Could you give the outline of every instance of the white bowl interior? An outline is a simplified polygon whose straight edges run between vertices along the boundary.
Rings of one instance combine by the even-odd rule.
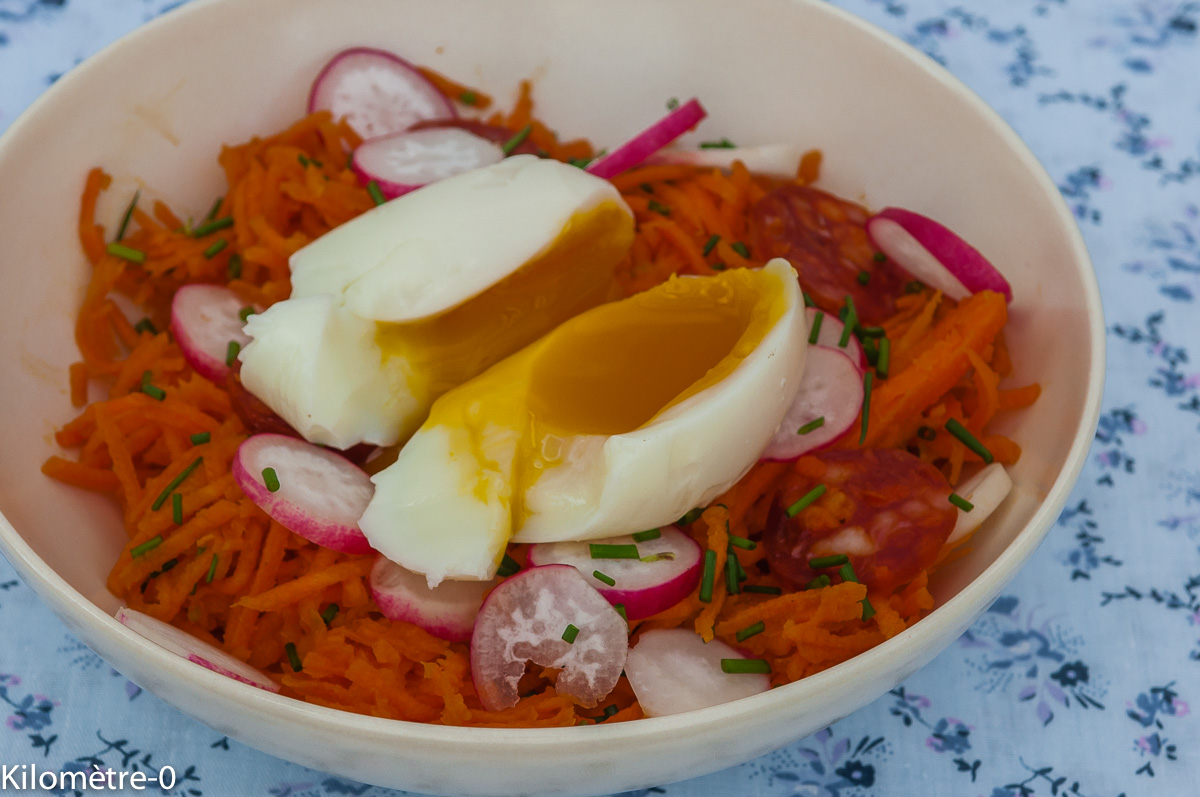
[[[603,4],[581,0],[211,0],[188,5],[137,32],[69,74],[0,140],[0,184],[21,188],[0,193],[0,338],[8,343],[0,357],[0,416],[6,419],[0,479],[0,550],[82,639],[133,679],[222,732],[294,761],[374,783],[426,791],[484,793],[610,791],[665,782],[728,766],[801,737],[856,709],[899,682],[957,636],[1012,576],[1051,524],[1080,468],[1097,417],[1103,364],[1103,328],[1094,275],[1073,221],[1048,178],[1013,133],[964,87],[918,53],[828,5],[810,0],[609,0]],[[76,239],[78,198],[87,169],[101,165],[116,178],[102,207],[103,218],[115,220],[136,186],[185,214],[201,215],[225,188],[215,158],[220,146],[277,129],[302,114],[310,80],[334,52],[351,45],[381,46],[491,91],[506,105],[521,78],[533,77],[537,114],[568,137],[582,135],[611,146],[663,113],[667,98],[700,96],[711,116],[691,140],[727,137],[742,145],[789,140],[824,149],[823,187],[876,207],[898,204],[936,217],[971,241],[1008,276],[1016,296],[1007,333],[1018,369],[1012,384],[1040,381],[1045,392],[1036,406],[1007,420],[1002,429],[1022,444],[1025,454],[1012,472],[1016,493],[985,528],[968,554],[939,573],[935,586],[942,607],[907,633],[847,664],[765,696],[689,715],[610,727],[497,732],[424,726],[352,716],[270,696],[173,659],[108,619],[118,604],[103,583],[125,537],[111,501],[58,485],[38,472],[42,460],[57,451],[51,433],[74,414],[67,396],[67,365],[78,358],[71,331],[88,269]]]

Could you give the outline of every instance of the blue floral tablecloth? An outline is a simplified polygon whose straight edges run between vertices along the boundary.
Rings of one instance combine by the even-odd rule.
[[[1045,544],[1006,592],[960,640],[902,686],[849,718],[785,750],[713,775],[649,791],[669,795],[803,795],[807,797],[1088,795],[1200,795],[1200,721],[1188,708],[1200,695],[1200,370],[1190,363],[1200,332],[1200,29],[1200,2],[1175,0],[840,0],[837,4],[884,27],[952,70],[1001,113],[1032,146],[1076,214],[1098,268],[1109,327],[1109,374],[1099,431],[1079,485]],[[141,691],[72,637],[0,558],[0,765],[37,764],[40,769],[80,769],[93,764],[131,771],[171,764],[180,776],[170,794],[311,797],[396,794],[298,767],[230,741]],[[59,76],[111,40],[176,5],[168,0],[0,0],[0,131]]]

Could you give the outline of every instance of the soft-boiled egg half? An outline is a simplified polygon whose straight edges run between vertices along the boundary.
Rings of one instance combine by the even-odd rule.
[[[677,277],[643,293],[587,311],[435,401],[427,421],[405,445],[396,462],[373,477],[377,491],[359,523],[374,548],[398,564],[425,575],[431,587],[444,579],[491,579],[508,543],[579,540],[626,534],[673,522],[693,507],[707,503],[734,484],[758,458],[782,420],[800,384],[807,346],[804,307],[794,269],[778,258],[760,270],[732,270],[710,277]]]
[[[627,253],[633,238],[633,216],[612,184],[571,165],[532,156],[518,156],[426,186],[387,203],[336,229],[295,253],[291,259],[292,297],[249,319],[244,330],[253,340],[241,350],[241,378],[246,387],[311,442],[345,448],[363,442],[388,446],[400,442],[422,422],[433,400],[577,314],[614,297],[613,268]]]

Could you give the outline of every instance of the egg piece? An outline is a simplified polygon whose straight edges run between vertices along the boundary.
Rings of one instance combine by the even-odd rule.
[[[387,446],[403,441],[423,420],[434,398],[530,343],[565,320],[614,297],[613,267],[626,255],[633,239],[633,216],[612,184],[572,166],[531,156],[519,156],[426,186],[375,208],[298,250],[291,258],[292,297],[249,319],[245,331],[253,340],[241,350],[241,379],[247,388],[311,442],[344,448],[363,442]]]
[[[445,579],[491,579],[508,543],[580,540],[627,534],[670,523],[725,491],[753,465],[771,438],[800,385],[807,343],[804,307],[794,269],[779,258],[760,270],[730,270],[715,276],[676,278],[649,291],[585,312],[436,401],[428,419],[401,451],[395,463],[373,476],[376,492],[359,524],[374,548],[406,568],[425,574],[431,586]]]

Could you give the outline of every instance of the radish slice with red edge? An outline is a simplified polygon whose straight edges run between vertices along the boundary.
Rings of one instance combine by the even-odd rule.
[[[973,506],[970,511],[965,511],[960,505],[955,526],[945,544],[955,544],[969,536],[997,509],[1011,491],[1013,483],[1005,468],[999,463],[993,463],[984,467],[974,475],[960,483],[954,492]]]
[[[555,690],[588,708],[596,705],[615,687],[626,661],[628,624],[576,568],[566,565],[549,565],[526,569],[502,582],[490,593],[477,616],[470,646],[472,678],[483,707],[495,712],[516,705],[519,699],[518,685],[529,661],[544,667],[561,669]]]
[[[444,127],[401,132],[367,140],[355,150],[352,166],[363,182],[374,180],[386,198],[394,198],[429,183],[499,162],[506,156],[501,147],[486,139],[455,127]]]
[[[844,332],[844,324],[836,315],[814,308],[806,308],[806,327],[810,333],[816,323],[817,315],[822,316],[815,344],[835,349],[847,355],[852,361],[856,363],[860,371],[864,371],[868,365],[865,353],[857,337],[852,334],[847,337],[846,345],[842,347],[841,342]]]
[[[350,125],[364,140],[405,130],[420,120],[453,118],[457,115],[452,102],[413,65],[389,52],[368,48],[352,48],[339,53],[330,60],[313,82],[309,97],[308,112],[330,110],[335,120],[345,117]]]
[[[653,125],[604,156],[592,162],[585,170],[598,177],[609,179],[645,161],[651,156],[690,130],[706,117],[707,113],[697,99],[693,98],[672,111]]]
[[[1011,287],[1001,273],[977,250],[948,228],[925,216],[900,208],[888,207],[867,220],[866,228],[872,243],[884,254],[915,278],[957,302],[981,290],[991,290],[1003,294],[1009,303],[1013,298]]]
[[[344,553],[368,554],[373,549],[357,524],[373,495],[374,487],[366,473],[338,454],[293,437],[269,433],[251,436],[240,444],[232,464],[232,473],[238,485],[249,498],[272,518],[294,533],[320,546]],[[271,476],[264,475],[267,468],[273,472]]]
[[[243,332],[244,322],[239,313],[248,305],[227,287],[208,284],[191,284],[183,286],[176,291],[172,301],[170,326],[186,360],[198,373],[213,382],[221,383],[230,372],[230,365],[226,362],[230,355],[230,342],[236,342],[238,349],[250,342],[250,337]]]
[[[762,460],[789,461],[835,442],[853,427],[859,415],[863,400],[862,373],[850,357],[838,350],[822,346],[810,346],[807,351],[805,366],[799,389],[779,428],[762,455]]]
[[[580,542],[539,543],[530,545],[527,552],[528,560],[533,565],[567,564],[575,567],[591,585],[613,605],[622,604],[629,620],[645,618],[671,607],[690,595],[700,581],[702,568],[702,549],[692,538],[672,526],[658,529],[659,537],[637,541],[631,535]],[[617,559],[591,558],[592,545],[635,545],[640,559]],[[611,585],[595,577],[596,570],[616,583]]]
[[[115,617],[120,623],[141,636],[172,653],[215,672],[238,681],[275,693],[280,692],[280,686],[267,675],[205,641],[196,638],[180,629],[138,611],[123,607],[117,610]]]
[[[477,615],[487,592],[499,581],[459,581],[443,580],[435,589],[429,587],[425,576],[408,570],[380,555],[373,567],[369,579],[371,594],[382,613],[391,620],[409,622],[442,639],[453,642],[465,642],[470,640]]]
[[[762,673],[725,673],[722,668],[721,659],[746,659],[740,652],[718,640],[704,642],[700,636],[686,628],[646,630],[629,651],[625,669],[629,682],[646,716],[663,716],[707,708],[770,690],[770,676]]]
[[[679,164],[710,168],[730,169],[735,161],[740,161],[751,172],[795,179],[804,150],[799,145],[790,143],[776,143],[749,147],[727,147],[692,149],[663,149],[646,160],[652,164]]]

